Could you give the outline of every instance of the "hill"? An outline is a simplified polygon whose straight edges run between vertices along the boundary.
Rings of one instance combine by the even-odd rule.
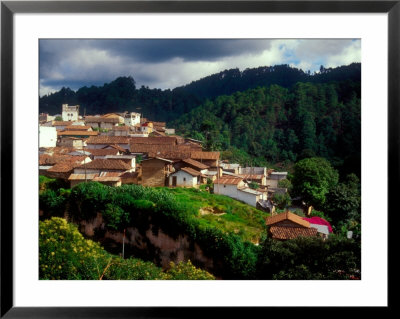
[[[288,88],[299,82],[324,83],[328,82],[349,80],[359,82],[361,77],[361,64],[355,63],[348,66],[326,69],[322,67],[320,73],[312,74],[306,73],[301,70],[284,65],[246,69],[242,73],[237,69],[231,69],[200,79],[189,84],[172,90],[151,89],[143,86],[137,89],[135,81],[132,77],[120,77],[109,83],[99,86],[83,87],[75,91],[64,87],[59,91],[39,98],[39,111],[51,114],[59,114],[61,110],[61,105],[66,103],[72,105],[80,104],[82,113],[91,114],[96,114],[113,112],[134,111],[141,112],[143,116],[158,121],[172,121],[202,104],[207,99],[212,99],[221,95],[227,95],[252,88],[269,86],[273,84]]]

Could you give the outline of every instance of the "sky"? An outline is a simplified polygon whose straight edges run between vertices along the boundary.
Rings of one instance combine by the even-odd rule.
[[[243,71],[247,68],[285,64],[307,71],[317,72],[322,64],[326,68],[347,65],[354,62],[361,62],[361,39],[157,39],[98,39],[94,40],[76,39],[40,39],[39,44],[39,60],[40,96],[58,91],[64,86],[76,90],[84,86],[101,86],[112,81],[120,76],[132,76],[138,88],[144,85],[150,88],[169,89],[184,85],[207,76],[227,69],[238,68]]]

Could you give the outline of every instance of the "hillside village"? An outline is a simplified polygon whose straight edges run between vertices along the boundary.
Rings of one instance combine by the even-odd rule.
[[[277,216],[274,203],[274,194],[286,194],[287,188],[279,188],[278,181],[287,178],[287,172],[278,172],[266,167],[243,167],[239,164],[220,160],[220,152],[211,152],[203,151],[202,142],[197,140],[176,135],[174,128],[167,128],[165,122],[156,122],[142,117],[140,113],[132,112],[80,116],[80,105],[71,106],[63,103],[60,115],[39,114],[39,174],[51,178],[66,180],[71,188],[83,182],[95,181],[105,185],[117,187],[127,183],[153,187],[183,187],[198,188],[203,184],[208,192],[225,195],[271,214],[266,223],[270,228],[270,235],[274,238],[281,240],[291,239],[300,236],[314,237],[319,235],[326,238],[332,230],[328,222],[319,218],[302,218],[288,211]],[[251,187],[256,182],[257,188]]]

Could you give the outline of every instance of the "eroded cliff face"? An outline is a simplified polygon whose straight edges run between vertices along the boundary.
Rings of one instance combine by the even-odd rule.
[[[123,232],[111,231],[105,229],[105,225],[102,216],[99,212],[96,217],[90,221],[80,221],[80,232],[89,237],[96,237],[101,241],[110,241],[122,247],[123,240],[125,243],[125,249],[133,248],[144,253],[149,252],[155,256],[154,261],[165,269],[168,268],[171,261],[175,263],[190,260],[195,264],[211,272],[213,271],[215,265],[212,259],[206,256],[200,246],[192,241],[185,235],[180,235],[176,238],[173,238],[162,231],[162,229],[153,227],[150,223],[148,229],[144,231],[134,227],[128,227],[126,230],[125,242],[123,236]]]

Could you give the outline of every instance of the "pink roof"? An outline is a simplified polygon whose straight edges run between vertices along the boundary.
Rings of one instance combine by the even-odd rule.
[[[322,218],[315,216],[310,218],[302,217],[304,221],[305,220],[307,221],[311,224],[324,225],[328,227],[330,233],[332,232],[332,228],[329,222]]]

